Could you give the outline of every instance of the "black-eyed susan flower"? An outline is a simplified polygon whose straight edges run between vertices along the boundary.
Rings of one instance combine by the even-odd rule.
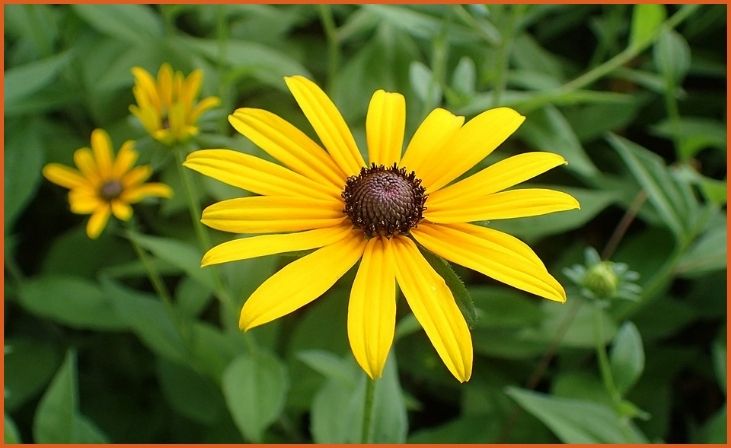
[[[111,141],[107,132],[101,129],[95,129],[91,136],[91,148],[79,148],[74,154],[75,169],[56,163],[47,164],[43,169],[44,176],[50,181],[71,190],[68,195],[71,211],[78,214],[91,214],[86,229],[88,236],[93,239],[97,238],[104,228],[111,214],[123,221],[129,220],[134,212],[129,204],[137,203],[147,197],[170,197],[173,193],[168,186],[161,183],[144,183],[152,173],[151,166],[133,166],[138,157],[133,141],[125,141],[115,159],[113,154]]]
[[[179,71],[173,71],[168,63],[162,65],[158,72],[156,80],[150,73],[139,67],[135,67],[131,70],[136,81],[133,90],[137,105],[130,105],[130,112],[136,116],[151,136],[162,143],[170,145],[176,142],[182,142],[198,134],[197,122],[201,115],[206,111],[218,105],[221,101],[216,97],[207,97],[197,102],[203,75],[200,69],[195,70],[186,77]]]
[[[525,117],[508,108],[489,109],[467,122],[443,109],[434,109],[419,126],[402,156],[405,120],[405,101],[402,95],[378,90],[372,97],[366,119],[369,165],[365,162],[342,116],[327,95],[309,79],[298,76],[286,78],[286,83],[323,144],[324,149],[278,115],[259,109],[239,108],[229,118],[231,125],[282,164],[226,149],[199,150],[189,155],[184,165],[216,179],[260,195],[221,201],[203,210],[202,222],[213,228],[234,233],[267,234],[228,241],[207,251],[202,261],[203,266],[282,252],[317,249],[288,265],[264,282],[245,302],[240,317],[240,327],[247,330],[283,316],[318,298],[360,260],[350,296],[348,315],[348,336],[355,359],[371,378],[380,377],[394,337],[397,284],[448,370],[461,382],[470,379],[473,356],[470,332],[449,288],[421,254],[418,244],[446,259],[538,296],[561,302],[566,301],[565,291],[526,244],[507,234],[471,222],[539,215],[579,207],[577,200],[565,193],[543,189],[506,189],[566,162],[559,155],[537,151],[507,158],[461,181],[459,177],[490,153],[520,126]]]

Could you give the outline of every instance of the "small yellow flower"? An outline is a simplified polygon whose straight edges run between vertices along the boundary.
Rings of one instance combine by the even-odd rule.
[[[139,67],[134,67],[132,71],[135,81],[133,92],[138,105],[130,105],[130,112],[137,117],[152,137],[166,145],[170,145],[176,142],[182,142],[198,134],[197,120],[205,111],[218,105],[221,101],[216,97],[208,97],[196,103],[200,88],[203,74],[200,69],[195,70],[186,78],[181,71],[173,71],[168,63],[162,65],[155,80],[150,73]]]
[[[567,300],[564,290],[528,245],[507,234],[471,222],[539,215],[580,207],[569,194],[547,189],[507,189],[566,162],[560,155],[543,152],[526,153],[507,158],[464,179],[457,180],[510,136],[525,118],[509,108],[489,109],[467,122],[440,107],[431,112],[416,131],[402,156],[405,122],[405,100],[402,95],[378,90],[372,97],[365,122],[370,165],[366,164],[344,119],[327,95],[315,84],[302,76],[286,77],[286,83],[323,144],[324,149],[284,119],[262,109],[238,109],[229,118],[231,125],[283,165],[276,164],[241,152],[218,149],[196,151],[189,155],[184,165],[216,179],[259,195],[221,201],[203,210],[202,222],[213,228],[234,233],[274,233],[228,241],[209,250],[202,259],[203,266],[290,251],[318,249],[293,262],[265,281],[245,302],[240,317],[240,327],[247,330],[286,315],[318,298],[360,260],[349,300],[348,335],[354,358],[372,379],[381,375],[394,337],[396,313],[396,283],[448,370],[461,382],[471,377],[473,354],[470,332],[448,286],[421,254],[417,243],[446,259],[533,294],[560,302]]]
[[[128,221],[133,213],[130,205],[151,196],[169,198],[173,193],[167,185],[160,183],[143,183],[152,173],[151,167],[146,165],[133,167],[138,155],[134,148],[134,141],[124,142],[115,160],[113,154],[111,141],[107,132],[101,129],[95,129],[91,136],[91,148],[80,148],[74,152],[74,161],[78,170],[56,163],[47,164],[43,169],[43,175],[50,181],[70,190],[68,197],[71,211],[78,214],[91,214],[86,230],[91,239],[97,238],[104,228],[112,212],[119,220]]]

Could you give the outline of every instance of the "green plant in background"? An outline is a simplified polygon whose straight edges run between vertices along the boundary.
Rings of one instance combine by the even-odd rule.
[[[725,89],[725,6],[379,5],[342,6],[192,5],[12,5],[5,7],[6,51],[5,91],[6,441],[43,442],[346,442],[367,439],[376,442],[721,442],[725,440],[725,292],[726,246]],[[296,73],[322,82],[346,122],[353,124],[354,147],[369,148],[372,139],[365,107],[376,88],[405,93],[405,135],[411,135],[436,106],[470,117],[498,105],[512,108],[528,118],[514,136],[464,177],[506,164],[530,148],[553,150],[569,165],[541,176],[530,188],[554,185],[583,204],[578,212],[479,223],[529,242],[553,273],[566,272],[567,305],[544,303],[422,252],[431,269],[445,280],[470,327],[475,364],[470,381],[460,385],[449,376],[412,315],[397,306],[394,344],[376,387],[371,387],[347,348],[348,295],[359,274],[352,268],[319,301],[269,324],[241,334],[236,324],[243,301],[280,267],[298,262],[278,254],[200,269],[201,254],[227,238],[200,225],[201,207],[242,195],[238,189],[185,172],[181,163],[196,148],[230,148],[238,158],[268,159],[260,149],[230,131],[224,115],[240,107],[263,107],[311,135],[281,78]],[[92,242],[84,232],[84,223],[70,213],[59,189],[40,180],[45,163],[69,165],[93,128],[106,128],[116,141],[135,140],[140,162],[177,193],[159,205],[143,202],[135,206],[135,221],[118,233],[116,223]],[[151,107],[170,89],[182,100],[159,109]],[[589,254],[582,268],[582,254],[591,246],[605,248]],[[155,78],[141,74],[171,64]],[[134,101],[143,120],[128,114]],[[198,90],[210,96],[197,103]]]

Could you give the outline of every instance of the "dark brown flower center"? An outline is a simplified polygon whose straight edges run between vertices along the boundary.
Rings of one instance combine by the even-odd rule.
[[[110,181],[106,181],[101,187],[99,191],[101,198],[107,201],[111,201],[118,198],[121,194],[123,190],[122,184],[119,181],[114,180]]]
[[[416,177],[414,172],[409,173],[403,168],[398,168],[396,164],[387,168],[383,165],[372,164],[369,168],[362,168],[359,174],[348,178],[342,196],[345,202],[345,212],[350,219],[354,227],[361,229],[368,237],[381,236],[390,237],[400,234],[406,234],[411,229],[416,226],[423,216],[424,206],[427,196],[424,189],[421,185],[421,180]]]

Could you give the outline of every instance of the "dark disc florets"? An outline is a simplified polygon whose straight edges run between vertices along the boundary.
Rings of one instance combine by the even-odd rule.
[[[416,177],[414,172],[409,173],[403,168],[398,168],[395,163],[389,167],[373,164],[367,168],[362,168],[359,174],[348,178],[342,194],[345,204],[345,212],[350,219],[354,227],[361,229],[368,237],[381,236],[390,237],[400,234],[406,234],[411,229],[416,226],[423,216],[427,196],[420,180]]]
[[[107,201],[111,201],[118,198],[121,194],[123,190],[123,186],[120,181],[115,180],[111,180],[103,183],[99,191],[101,198]]]

